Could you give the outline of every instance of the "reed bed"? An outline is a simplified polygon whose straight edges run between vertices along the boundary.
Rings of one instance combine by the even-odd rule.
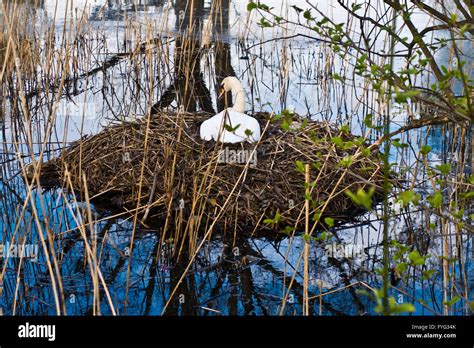
[[[311,163],[311,199],[315,202],[310,211],[315,221],[323,221],[327,216],[339,222],[346,221],[363,212],[344,192],[372,187],[377,188],[375,197],[380,198],[383,178],[380,168],[380,159],[376,148],[369,156],[360,154],[349,167],[343,166],[344,159],[357,154],[358,146],[343,151],[333,142],[336,138],[346,142],[356,141],[356,137],[325,122],[305,122],[286,131],[282,131],[282,121],[264,113],[257,114],[265,134],[258,144],[243,143],[229,144],[202,141],[199,137],[199,124],[211,115],[203,113],[179,113],[161,112],[137,121],[124,123],[107,128],[98,134],[76,142],[54,159],[40,165],[41,185],[45,188],[57,187],[70,180],[72,190],[78,194],[87,190],[90,197],[101,206],[140,210],[143,220],[164,220],[177,214],[185,217],[187,223],[191,217],[204,222],[219,219],[220,225],[236,226],[240,229],[251,227],[257,229],[298,225],[304,221],[300,211],[305,201],[305,178],[294,163]],[[282,217],[270,225],[267,219],[272,219],[278,214]],[[29,166],[29,177],[33,177],[35,166]],[[338,192],[332,192],[336,186]]]
[[[21,73],[30,78],[36,73],[36,67],[40,60],[38,60],[40,47],[37,42],[35,37],[29,29],[29,26],[36,21],[36,13],[25,6],[16,2],[5,2],[0,8],[0,62],[3,62],[2,67],[2,73],[7,76],[11,75],[15,68],[20,69]],[[3,20],[6,15],[9,20]]]
[[[236,24],[229,21],[229,1],[212,1],[207,22],[214,23],[212,42],[202,46],[198,34],[204,22],[186,1],[177,0],[157,21],[136,17],[135,12],[102,7],[90,16],[66,16],[63,23],[36,31],[12,24],[4,29],[2,46],[7,57],[2,63],[2,191],[1,195],[3,242],[39,244],[39,263],[23,259],[7,259],[0,274],[6,314],[97,314],[159,313],[154,306],[158,298],[166,299],[165,313],[203,313],[200,306],[212,307],[211,299],[235,290],[226,284],[238,280],[247,305],[256,299],[265,314],[370,314],[374,304],[356,294],[353,287],[377,286],[383,228],[389,229],[389,238],[423,255],[432,255],[424,267],[409,268],[401,280],[394,261],[388,263],[395,298],[416,303],[420,314],[472,314],[472,257],[472,204],[461,198],[473,185],[465,181],[472,171],[472,132],[456,125],[434,125],[397,133],[399,146],[390,150],[393,171],[406,181],[390,195],[391,205],[384,210],[391,220],[381,222],[380,204],[353,223],[331,228],[332,241],[365,246],[363,260],[324,256],[326,242],[306,240],[300,251],[301,238],[293,236],[271,244],[271,251],[259,247],[256,238],[239,239],[243,231],[264,230],[274,236],[291,225],[295,232],[316,236],[329,225],[314,223],[332,217],[337,222],[349,221],[364,210],[354,206],[345,191],[375,186],[374,204],[380,200],[380,161],[376,144],[387,143],[380,130],[387,107],[367,81],[353,76],[357,56],[341,58],[327,45],[292,39],[292,29],[252,30],[253,14]],[[249,107],[266,131],[261,143],[232,146],[201,142],[197,136],[198,125],[210,114],[193,112],[208,105],[222,77],[235,73],[248,87]],[[256,111],[293,109],[309,118],[323,120],[292,131],[281,130],[281,122],[267,123],[271,117]],[[226,149],[255,151],[257,163],[219,163],[219,152]],[[394,128],[403,126],[421,114],[410,104],[395,108],[390,116]],[[344,143],[360,139],[341,129],[343,124],[369,142],[342,151],[333,141],[339,137]],[[91,121],[120,120],[137,115],[145,118],[108,127],[99,134]],[[397,193],[412,189],[421,198],[419,205],[400,206]],[[208,87],[204,102],[192,102],[192,87],[197,82]],[[426,200],[438,189],[443,193],[443,205],[432,210]],[[63,105],[95,106],[95,110],[64,114]],[[210,277],[202,265],[209,265],[217,280],[212,294],[204,280]],[[317,279],[347,285],[325,293]],[[226,41],[230,26],[240,26],[237,45]],[[176,20],[175,32],[169,32],[165,22],[184,10],[184,20]],[[262,289],[255,271],[278,281]],[[264,260],[250,270],[239,263],[243,258]],[[436,165],[451,163],[451,174],[440,177]],[[96,24],[109,16],[115,18],[116,29]],[[68,298],[73,295],[88,308],[72,307]],[[451,308],[441,302],[457,296],[462,299]],[[229,301],[229,314],[236,314],[241,303]],[[118,229],[124,242],[108,245]],[[78,130],[80,140],[70,144],[69,132]],[[448,214],[457,208],[465,214],[458,220]],[[434,148],[424,157],[418,151],[427,144]],[[354,162],[347,168],[339,163],[350,155]],[[310,174],[296,169],[295,161],[301,161]],[[367,126],[365,116],[373,113],[373,128]],[[358,31],[358,21],[350,21],[347,29]],[[427,86],[427,80],[415,76],[414,83]],[[21,173],[31,176],[27,187],[21,179]],[[454,61],[454,52],[450,49],[447,67]],[[186,294],[186,304],[178,303],[179,294]],[[436,272],[432,278],[425,278],[426,269]],[[200,1],[192,2],[198,9],[208,5]],[[304,199],[308,189],[314,206]],[[210,105],[222,110],[222,100]],[[277,254],[281,267],[271,264]],[[334,79],[335,73],[346,78],[344,82]],[[23,163],[35,163],[23,172]],[[375,58],[380,67],[388,60]],[[24,58],[15,66],[14,56]],[[141,281],[146,282],[147,292],[142,291]],[[344,301],[332,299],[344,293]],[[187,112],[176,112],[181,104]],[[178,95],[176,102],[165,99]],[[158,231],[149,240],[149,231]],[[105,39],[117,36],[116,42]]]

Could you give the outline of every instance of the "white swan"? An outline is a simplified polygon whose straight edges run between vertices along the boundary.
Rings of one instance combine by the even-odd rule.
[[[261,132],[259,123],[256,119],[244,114],[245,108],[245,94],[241,84],[236,77],[226,77],[220,85],[224,88],[221,94],[231,91],[235,98],[235,103],[232,108],[226,109],[202,123],[200,130],[200,138],[207,141],[214,140],[226,143],[235,143],[247,141],[252,143],[260,140]]]

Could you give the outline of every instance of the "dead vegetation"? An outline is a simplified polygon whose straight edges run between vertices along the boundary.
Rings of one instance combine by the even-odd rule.
[[[91,199],[103,206],[139,211],[142,220],[149,219],[183,221],[187,224],[218,220],[222,225],[235,226],[275,227],[283,225],[296,226],[304,222],[303,209],[305,201],[305,175],[297,167],[303,163],[310,163],[311,213],[315,221],[322,221],[321,217],[329,217],[337,221],[347,221],[363,211],[345,194],[345,190],[356,191],[360,188],[375,187],[380,195],[383,178],[378,153],[362,154],[363,144],[356,145],[357,139],[352,135],[323,122],[300,122],[286,131],[282,130],[282,121],[265,114],[257,115],[265,134],[259,143],[222,144],[202,141],[199,137],[199,124],[210,115],[203,113],[160,113],[151,117],[110,127],[97,134],[74,143],[58,157],[42,165],[40,174],[43,187],[61,186],[77,194],[87,192]],[[339,140],[345,143],[345,150],[336,145]],[[270,224],[266,218],[275,220]]]

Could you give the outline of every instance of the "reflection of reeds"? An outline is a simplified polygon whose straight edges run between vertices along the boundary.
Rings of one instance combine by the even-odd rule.
[[[34,310],[26,306],[32,293],[46,303],[44,313],[66,313],[69,293],[67,271],[70,244],[79,245],[83,253],[75,256],[88,279],[92,292],[86,296],[91,302],[90,314],[111,313],[123,314],[126,306],[115,301],[113,287],[116,274],[136,262],[139,255],[134,249],[142,240],[141,229],[145,229],[157,212],[151,207],[164,205],[165,223],[158,226],[160,235],[152,252],[154,269],[158,268],[158,249],[172,237],[172,281],[162,295],[169,303],[169,311],[178,313],[176,295],[182,292],[190,296],[196,290],[183,280],[189,275],[192,262],[201,259],[206,241],[199,232],[200,226],[207,231],[216,223],[209,218],[202,227],[204,207],[214,207],[217,216],[224,204],[230,204],[235,196],[229,195],[223,200],[205,199],[211,187],[194,175],[186,187],[173,184],[193,168],[182,169],[174,147],[178,139],[187,139],[186,127],[180,124],[181,133],[155,135],[159,115],[178,110],[182,104],[187,111],[221,109],[225,107],[226,98],[216,102],[214,93],[222,77],[237,74],[248,87],[252,111],[279,109],[294,106],[308,111],[308,116],[349,125],[368,139],[376,140],[380,135],[376,129],[368,129],[364,121],[365,114],[374,113],[374,125],[380,125],[383,106],[366,81],[353,78],[352,72],[354,57],[339,58],[327,45],[306,42],[299,47],[297,40],[272,40],[293,33],[275,30],[254,37],[247,18],[243,23],[238,47],[223,41],[229,29],[229,0],[212,2],[209,21],[213,23],[211,44],[202,45],[200,36],[203,1],[196,0],[186,16],[190,21],[180,28],[177,23],[176,38],[166,29],[164,20],[156,25],[150,20],[136,20],[133,14],[119,12],[124,38],[115,48],[104,38],[113,34],[105,29],[95,30],[87,18],[67,19],[68,29],[55,27],[38,34],[18,24],[26,19],[35,22],[34,12],[23,13],[15,6],[0,34],[2,77],[1,95],[2,145],[2,191],[1,203],[4,240],[12,242],[40,238],[43,260],[38,264],[13,259],[14,277],[6,279],[12,273],[7,262],[3,265],[0,280],[3,298],[15,298],[15,312],[28,314]],[[395,149],[393,162],[399,162],[411,189],[428,190],[439,188],[428,157],[419,159],[416,149],[437,135],[444,140],[438,156],[453,163],[453,178],[442,183],[446,204],[433,216],[426,210],[405,210],[391,217],[391,236],[396,234],[393,225],[406,225],[400,238],[405,238],[410,247],[422,250],[442,250],[443,291],[448,299],[461,291],[462,299],[469,299],[469,261],[464,253],[467,227],[445,216],[448,202],[463,202],[459,193],[472,190],[472,185],[463,181],[464,169],[469,166],[468,131],[450,126],[440,128],[428,127],[431,133],[417,130],[400,134],[400,141],[410,146]],[[121,176],[123,167],[111,168],[110,186],[126,188],[131,180],[138,183],[133,192],[118,196],[119,204],[141,191],[141,205],[130,204],[128,214],[121,212],[97,218],[91,198],[101,192],[94,185],[100,185],[101,172],[94,172],[90,164],[99,159],[90,156],[102,151],[104,157],[114,155],[101,149],[90,148],[86,140],[75,144],[65,155],[74,152],[80,159],[59,178],[65,192],[42,192],[40,165],[24,167],[24,163],[41,163],[58,156],[58,149],[71,145],[65,138],[68,131],[84,127],[82,116],[93,117],[98,115],[79,115],[79,121],[74,125],[69,115],[59,115],[60,103],[97,103],[96,112],[116,121],[141,115],[148,116],[134,126],[127,123],[116,126],[148,133],[148,150],[157,148],[156,138],[162,139],[160,156],[167,159],[163,170],[154,157],[146,159],[136,154],[143,153],[144,146],[119,143],[113,137],[107,140],[121,151],[128,148],[136,165],[133,178]],[[316,253],[318,245],[311,243],[303,254],[303,285],[299,285],[300,263],[291,265],[284,252],[284,272],[278,271],[269,263],[264,266],[282,282],[282,299],[295,292],[307,311],[321,289],[311,289],[309,272],[314,272],[314,253],[318,264],[325,262]],[[122,249],[115,251],[122,256],[111,274],[106,274],[103,264],[106,238],[97,238],[96,227],[119,218],[127,218],[132,213],[131,228],[123,233],[133,237],[129,242],[133,256],[129,260]],[[245,214],[245,209],[235,206],[225,220],[227,242],[252,254],[253,249],[238,243],[238,213]],[[401,282],[400,291],[409,291],[411,285],[435,286],[438,279],[424,280],[416,274]],[[329,264],[349,282],[353,279],[345,271],[353,266],[347,261],[330,260]],[[376,217],[354,229],[361,235],[379,233]],[[342,196],[343,187],[320,181],[329,196]],[[27,283],[22,280],[35,275],[45,278],[47,285],[44,292],[37,282]],[[184,207],[195,213],[188,219],[175,198],[188,195]],[[299,155],[309,159],[316,154],[298,144]],[[232,187],[229,179],[226,193],[248,192],[246,188]],[[28,176],[36,187],[22,185],[18,178]],[[287,253],[293,248],[299,237],[291,237]],[[344,84],[333,79],[334,73],[345,76]],[[130,269],[126,287],[134,288]],[[460,203],[458,207],[468,213],[471,205]],[[369,270],[377,268],[379,261],[375,256]],[[330,306],[324,306],[329,313],[342,314]],[[299,93],[312,85],[312,94]],[[299,203],[303,195],[298,191],[294,201]],[[458,255],[458,264],[446,259]],[[247,290],[247,299],[259,295]],[[177,7],[186,5],[186,1],[175,1]],[[229,312],[237,312],[237,305],[233,303]],[[208,180],[215,174],[209,165]],[[470,313],[467,300],[463,312]],[[84,190],[71,193],[78,185]],[[190,305],[189,313],[199,312]],[[288,283],[288,270],[294,274]],[[445,314],[456,312],[445,307]],[[171,18],[176,9],[167,10]],[[417,112],[406,110],[413,118]],[[432,311],[438,311],[435,305],[429,305]],[[90,133],[85,127],[80,135]],[[257,218],[252,225],[262,224]]]

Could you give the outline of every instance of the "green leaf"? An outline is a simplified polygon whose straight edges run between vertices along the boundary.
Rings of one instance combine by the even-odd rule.
[[[245,135],[248,136],[249,136],[253,135],[253,131],[249,129],[246,129],[245,131]]]
[[[430,279],[436,272],[436,270],[432,269],[431,270],[427,270],[423,272],[422,278],[425,279]]]
[[[370,292],[364,289],[356,289],[355,293],[362,296],[365,296],[374,301],[376,301],[376,298],[373,293]]]
[[[314,222],[318,222],[320,220],[321,216],[322,215],[320,210],[319,210],[315,212],[312,217],[312,221]]]
[[[277,212],[274,219],[275,222],[278,223],[280,222],[282,215],[278,212]]]
[[[329,22],[329,19],[326,17],[325,17],[319,22],[318,23],[319,25],[323,25]]]
[[[334,27],[337,32],[341,32],[345,24],[343,21],[342,23],[336,24]]]
[[[270,9],[271,8],[267,5],[262,3],[258,3],[258,8],[265,11],[269,11]]]
[[[407,148],[408,146],[409,145],[405,143],[401,143],[398,139],[393,139],[395,140],[392,140],[393,145],[398,148]]]
[[[299,172],[304,173],[305,171],[305,166],[303,162],[298,160],[295,162],[296,170]]]
[[[353,161],[352,155],[348,155],[344,157],[338,162],[339,166],[348,168],[349,167],[352,165]]]
[[[393,306],[390,310],[391,314],[395,314],[408,313],[406,312],[411,313],[415,311],[415,308],[413,304],[409,303],[405,303],[401,304],[397,304]]]
[[[265,219],[264,222],[266,224],[277,224],[281,221],[282,215],[277,211],[274,218],[273,219],[269,218]]]
[[[281,232],[286,234],[288,235],[292,235],[290,234],[296,230],[296,228],[295,227],[287,225],[286,227],[285,225],[285,229]]]
[[[407,91],[401,92],[397,92],[395,96],[395,101],[398,103],[405,103],[407,102],[408,98],[412,98],[420,94],[420,91],[418,90],[409,90]]]
[[[322,166],[322,163],[320,162],[313,162],[312,165],[315,169],[320,170],[321,170]]]
[[[369,128],[374,128],[373,121],[372,123],[373,118],[373,114],[369,114],[371,113],[367,114],[364,118],[364,124]]]
[[[443,301],[443,304],[449,307],[453,306],[454,304],[458,302],[461,298],[459,295],[454,296],[451,300],[447,301]]]
[[[462,220],[462,218],[464,214],[464,209],[461,209],[457,211],[452,211],[452,215],[459,220]]]
[[[342,138],[340,137],[331,137],[331,142],[333,142],[337,147],[341,147],[342,148],[344,144],[344,142]]]
[[[345,191],[346,195],[356,204],[363,207],[369,211],[372,207],[372,198],[375,192],[375,188],[371,187],[368,192],[367,192],[362,189],[358,189],[358,190],[355,194],[349,190]]]
[[[471,174],[469,178],[468,177],[468,182],[473,185],[474,185],[474,174]]]
[[[420,259],[421,256],[420,255],[418,251],[416,250],[415,250],[408,254],[408,256],[409,260],[414,263],[415,262]]]
[[[421,147],[420,153],[424,156],[425,156],[432,150],[431,146],[427,145],[425,145]]]
[[[436,169],[437,169],[444,175],[448,175],[450,173],[451,169],[451,168],[450,164],[446,163],[447,164],[437,165],[436,164]]]
[[[432,208],[437,209],[441,208],[441,207],[443,203],[443,197],[441,192],[440,191],[436,191],[434,195],[427,198]]]
[[[345,80],[344,77],[343,77],[340,75],[336,73],[332,73],[334,74],[332,75],[334,80],[343,81]]]
[[[419,202],[420,196],[411,190],[407,191],[405,191],[400,193],[396,201],[396,202],[400,202],[402,203],[402,207],[404,208],[408,207],[410,203],[416,204]]]
[[[310,20],[312,19],[311,12],[310,10],[306,10],[305,12],[304,10],[303,16],[305,19]]]
[[[272,27],[272,24],[263,18],[262,17],[258,23],[259,26],[263,28]]]
[[[334,226],[334,219],[330,217],[326,217],[325,219],[324,217],[324,221],[327,226],[330,227],[330,228]]]
[[[395,268],[396,268],[397,271],[401,274],[403,274],[408,267],[408,265],[406,263],[402,262],[400,263],[398,263]]]
[[[256,3],[252,2],[249,2],[247,5],[247,11],[249,11],[249,12],[257,8],[258,7]]]
[[[282,122],[281,127],[281,129],[285,131],[287,131],[291,130],[290,125],[290,124],[286,119]]]
[[[271,122],[273,123],[281,119],[282,118],[284,117],[280,114],[275,114],[275,116],[274,114],[272,118],[271,116]]]
[[[233,127],[229,125],[225,124],[224,127],[226,130],[232,133],[234,133],[240,126],[240,124],[239,124],[234,127]]]
[[[359,4],[353,3],[351,7],[353,12],[355,12],[362,8],[362,4]]]
[[[473,198],[474,198],[474,191],[468,191],[470,192],[462,193],[461,196],[464,200],[469,200]]]
[[[420,258],[415,261],[414,260],[414,265],[421,266],[425,264],[425,259],[421,257]]]

